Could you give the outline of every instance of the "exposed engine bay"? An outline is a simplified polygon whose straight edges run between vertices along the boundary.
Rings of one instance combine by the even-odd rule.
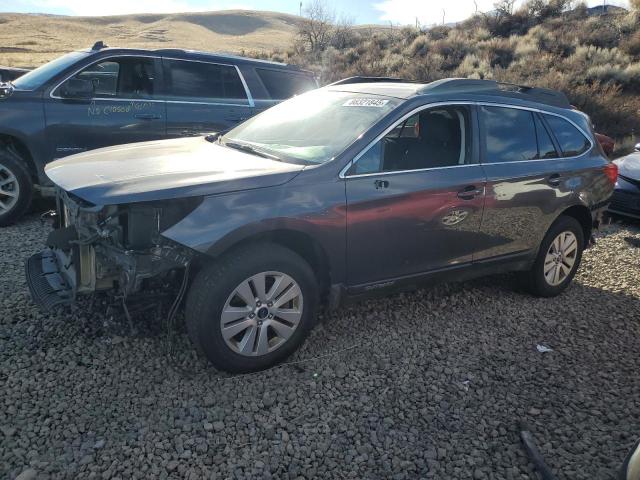
[[[200,197],[195,197],[168,201],[158,201],[106,206],[93,205],[63,190],[58,190],[56,212],[48,212],[45,217],[55,226],[45,242],[48,248],[27,260],[27,275],[35,281],[29,282],[34,299],[45,308],[73,302],[76,295],[104,291],[110,291],[125,298],[144,290],[150,282],[160,281],[186,266],[197,253],[162,236],[162,232],[182,219],[200,204]]]

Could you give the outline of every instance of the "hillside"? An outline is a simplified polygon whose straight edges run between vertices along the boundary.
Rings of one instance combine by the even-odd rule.
[[[98,17],[76,17],[35,14],[0,14],[0,65],[19,67],[35,67],[71,50],[89,47],[97,40],[104,40],[108,45],[126,47],[163,48],[183,48],[241,53],[245,50],[262,51],[288,47],[295,33],[298,17],[281,13],[237,10],[195,13],[165,14],[146,14]]]
[[[330,40],[318,49],[313,49],[296,35],[301,21],[300,17],[279,13],[240,10],[158,15],[147,14],[103,17],[73,17],[15,14],[0,14],[0,66],[34,67],[71,50],[90,46],[96,40],[104,40],[111,46],[157,48],[170,47],[231,52],[297,64],[315,70],[323,83],[354,75],[391,76],[426,82],[448,77],[487,78],[507,82],[556,88],[565,92],[576,106],[590,115],[599,131],[615,137],[623,148],[635,142],[634,136],[640,129],[640,12],[611,8],[603,15],[582,5],[568,12],[569,0],[532,0],[523,9],[507,14],[478,15],[454,26],[439,26],[424,30],[408,27],[363,26],[351,27],[338,25],[329,36]]]
[[[453,27],[440,26],[424,30],[408,27],[379,32],[352,31],[350,35],[340,35],[325,46],[314,51],[299,42],[287,49],[274,51],[269,58],[299,64],[315,70],[324,83],[355,75],[390,76],[425,82],[448,77],[484,78],[513,83],[554,88],[565,92],[573,104],[591,116],[597,129],[620,140],[640,132],[640,12],[615,9],[605,15],[594,15],[584,6],[566,12],[567,0],[538,0],[515,12],[508,14],[478,15]]]

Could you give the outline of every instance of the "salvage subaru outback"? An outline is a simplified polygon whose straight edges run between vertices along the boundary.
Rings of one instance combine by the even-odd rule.
[[[460,279],[497,272],[516,271],[531,292],[543,296],[559,295],[571,281],[612,192],[618,170],[595,141],[589,117],[572,109],[563,93],[544,89],[504,85],[491,81],[451,79],[425,84],[357,79],[345,80],[281,103],[219,136],[149,142],[101,149],[51,163],[45,171],[58,188],[57,228],[48,237],[47,248],[26,261],[27,278],[34,301],[46,308],[73,302],[78,295],[106,291],[126,299],[166,287],[178,303],[186,295],[185,317],[190,340],[219,368],[239,373],[266,368],[292,354],[312,328],[320,303],[337,306],[342,298],[430,279]]]

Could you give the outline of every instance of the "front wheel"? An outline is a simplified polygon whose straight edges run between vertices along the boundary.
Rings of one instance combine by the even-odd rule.
[[[0,150],[0,227],[8,225],[20,218],[28,209],[31,203],[33,191],[32,181],[29,174],[24,166],[20,157],[11,151],[5,148]]]
[[[199,272],[190,289],[186,306],[186,323],[191,340],[217,368],[231,372],[248,372],[268,368],[290,355],[304,340],[314,323],[318,300],[318,288],[315,276],[309,265],[296,253],[278,245],[265,243],[252,245],[236,250]]]
[[[536,295],[544,297],[550,297],[558,295],[566,289],[575,275],[580,263],[584,246],[584,233],[581,225],[575,218],[561,215],[551,227],[543,239],[538,255],[531,270],[521,274],[521,278],[527,290]]]

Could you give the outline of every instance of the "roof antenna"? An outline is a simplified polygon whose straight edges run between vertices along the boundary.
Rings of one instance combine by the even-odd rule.
[[[93,52],[94,51],[97,51],[107,47],[107,45],[102,41],[96,41],[92,47]]]

